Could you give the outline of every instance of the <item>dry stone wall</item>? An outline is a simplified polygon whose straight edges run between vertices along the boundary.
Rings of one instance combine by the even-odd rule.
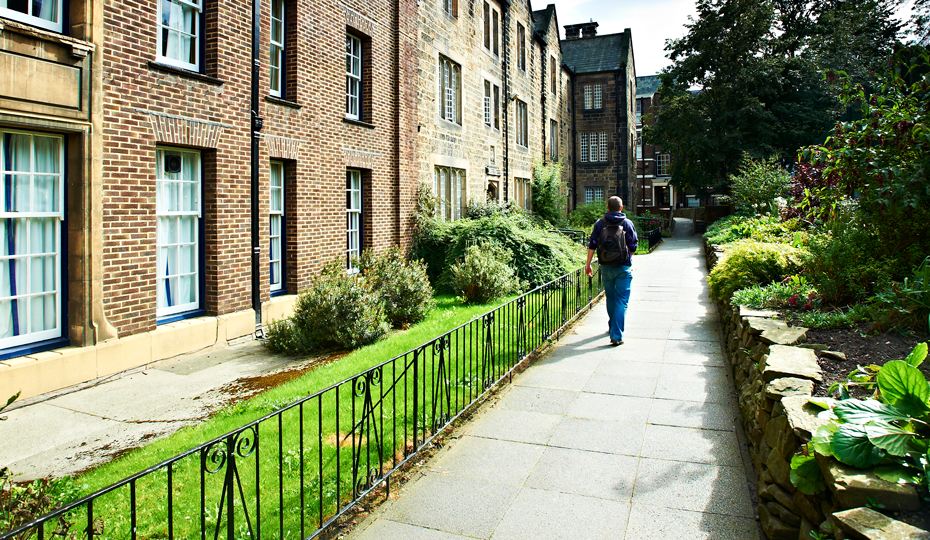
[[[897,521],[867,507],[872,500],[881,503],[887,511],[913,511],[921,509],[921,500],[914,486],[893,484],[877,477],[869,471],[852,468],[833,459],[817,455],[817,463],[829,488],[819,494],[807,495],[797,490],[791,482],[791,460],[811,439],[814,432],[827,421],[820,416],[822,409],[807,402],[822,376],[815,351],[821,347],[805,343],[807,329],[787,326],[774,312],[751,310],[719,301],[718,305],[724,329],[726,353],[737,390],[741,422],[749,442],[749,451],[758,481],[758,514],[764,532],[770,540],[811,540],[813,533],[836,539],[930,539],[930,533]],[[709,270],[724,255],[717,246],[704,246]]]

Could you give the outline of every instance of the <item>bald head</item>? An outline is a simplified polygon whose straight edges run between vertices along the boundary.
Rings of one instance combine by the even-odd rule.
[[[613,212],[618,212],[622,209],[623,205],[621,198],[617,196],[613,196],[608,199],[607,204],[608,211]]]

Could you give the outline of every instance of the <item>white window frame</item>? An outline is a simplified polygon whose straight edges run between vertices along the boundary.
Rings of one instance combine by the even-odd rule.
[[[457,18],[458,14],[458,0],[442,0],[443,6],[443,11],[448,15]]]
[[[656,155],[656,177],[664,177],[669,176],[670,155],[666,153]]]
[[[589,162],[588,146],[589,132],[580,132],[580,143],[579,162]]]
[[[526,69],[526,27],[521,22],[517,22],[517,42],[518,68],[525,73]]]
[[[484,121],[485,125],[490,127],[492,123],[491,110],[491,104],[492,96],[491,85],[490,81],[484,80]]]
[[[585,204],[589,204],[593,202],[604,201],[604,191],[603,187],[585,187]]]
[[[200,240],[200,233],[202,213],[202,157],[200,151],[160,146],[156,148],[156,288],[157,303],[156,316],[160,318],[201,309],[200,285],[202,278],[200,263],[202,247]],[[183,164],[181,173],[165,173],[164,158],[168,153],[181,155],[182,161],[187,157],[194,160],[194,165],[191,169],[196,176],[196,179],[187,179],[180,176],[183,172]],[[172,304],[170,289],[166,289],[166,281],[178,280],[176,295],[180,293],[180,279],[193,276],[193,301],[181,304],[177,303]],[[181,272],[181,249],[192,246],[191,262],[192,270],[188,268],[186,272]],[[184,241],[180,240],[181,228],[184,219],[194,219],[192,230],[193,238]],[[161,231],[171,228],[166,225],[172,220],[176,221],[177,239],[173,242],[161,236]],[[177,184],[177,209],[171,211],[166,207],[172,184]],[[191,208],[183,210],[184,185],[191,185]],[[177,271],[173,273],[166,267],[171,259],[169,254],[172,249],[178,250],[175,257]],[[179,178],[168,178],[167,174],[177,174]]]
[[[362,209],[363,205],[362,174],[360,170],[354,169],[347,169],[346,176],[346,216],[347,220],[346,268],[348,273],[355,274],[360,272],[355,259],[360,256],[363,248],[362,243],[362,234],[363,218]]]
[[[362,84],[362,43],[360,39],[352,34],[346,33],[346,110],[345,117],[350,119],[361,120]]]
[[[281,98],[284,94],[285,75],[284,70],[285,66],[286,14],[285,0],[271,0],[270,57],[269,67],[270,83],[269,91],[272,96]],[[275,31],[277,29],[279,40],[275,40]]]
[[[557,93],[557,82],[556,61],[555,57],[550,56],[550,91],[553,95]]]
[[[444,221],[454,221],[462,218],[464,214],[464,192],[466,188],[466,170],[442,166],[436,166],[434,174],[434,191],[439,203],[436,210],[437,217]]]
[[[270,291],[275,292],[283,290],[285,282],[285,260],[284,255],[285,247],[285,190],[284,186],[285,178],[285,164],[280,161],[271,161],[269,173],[269,275]]]
[[[32,0],[27,0],[27,7],[28,13],[24,13],[5,7],[0,7],[0,16],[21,22],[44,29],[59,33],[63,32],[63,16],[64,12],[63,5],[67,0],[57,0],[56,4],[53,8],[54,14],[52,20],[45,19],[32,13],[34,5]]]
[[[584,84],[584,108],[587,110],[596,110],[602,108],[602,84]]]
[[[159,62],[192,71],[199,72],[201,67],[200,48],[203,37],[202,19],[203,13],[203,0],[159,0],[158,5],[157,57]],[[195,11],[194,22],[195,27],[191,36],[195,60],[193,63],[169,57],[163,55],[164,37],[165,31],[178,33],[177,39],[180,39],[181,31],[164,26],[164,15],[162,10],[166,4],[172,6],[176,6],[180,9],[187,8]]]
[[[599,162],[608,162],[608,136],[607,132],[599,132],[598,135]]]
[[[527,104],[520,100],[516,100],[515,112],[516,116],[516,143],[521,146],[526,147],[528,146],[528,117]]]
[[[636,107],[635,111],[636,119],[636,125],[642,125],[642,121],[643,99],[636,99]]]
[[[0,333],[13,332],[9,337],[0,337],[0,350],[62,337],[62,261],[61,238],[65,204],[64,197],[65,139],[59,135],[2,129],[0,133],[0,180],[3,184],[0,193],[0,217],[8,234],[3,234],[4,251],[9,252],[8,227],[20,221],[27,248],[22,254],[14,240],[13,254],[0,255],[3,281],[9,280],[12,275],[10,264],[25,276],[16,275],[16,283],[10,284],[9,289],[16,288],[16,293],[9,296],[0,294],[0,310],[6,311],[5,303],[9,302],[9,327],[0,328]],[[30,136],[28,171],[6,171],[8,147],[6,143],[7,135]],[[37,171],[36,137],[57,140],[58,149],[51,157],[57,158],[54,171]],[[37,301],[44,302],[46,311],[53,305],[54,328],[29,331],[34,323],[33,305]],[[32,252],[35,247],[32,235],[37,230],[30,225],[50,221],[52,230],[51,239],[41,228],[37,231],[44,233],[45,240],[52,244],[52,249]],[[54,200],[37,200],[36,182],[57,182],[47,193],[53,194]],[[22,180],[27,181],[28,203],[20,207],[17,187]],[[40,261],[42,273],[41,283],[34,283],[32,272],[36,261]],[[13,182],[10,189],[16,203],[14,208],[6,196],[7,182]],[[25,310],[25,317],[13,317],[14,301],[18,315],[21,310]],[[45,322],[41,326],[51,325],[46,312]],[[25,333],[19,325],[24,323],[27,327]],[[43,209],[36,209],[43,202],[47,207]],[[0,314],[0,323],[6,318]],[[24,264],[16,264],[19,259]]]
[[[439,101],[440,109],[440,117],[445,120],[451,122],[462,125],[461,112],[461,89],[462,79],[461,66],[447,57],[439,55],[439,81],[440,97]]]
[[[553,160],[557,160],[559,156],[558,133],[559,128],[558,126],[558,122],[554,120],[550,120],[550,158]]]

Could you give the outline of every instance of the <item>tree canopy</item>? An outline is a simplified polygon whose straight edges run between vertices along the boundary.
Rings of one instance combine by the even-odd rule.
[[[672,154],[671,172],[675,185],[702,190],[725,187],[728,177],[737,170],[744,152],[754,159],[776,155],[790,160],[801,147],[823,141],[845,109],[824,75],[834,71],[844,72],[855,82],[871,86],[888,57],[895,41],[901,35],[902,23],[892,17],[899,0],[697,0],[697,18],[691,19],[686,36],[667,42],[666,49],[673,64],[661,74],[660,103],[655,124],[645,129],[646,140]]]

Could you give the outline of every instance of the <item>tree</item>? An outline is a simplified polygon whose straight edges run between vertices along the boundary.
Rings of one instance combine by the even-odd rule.
[[[668,57],[675,63],[661,75],[660,105],[655,124],[645,130],[646,140],[669,151],[673,157],[671,169],[674,184],[687,189],[725,188],[744,152],[756,159],[777,155],[788,165],[799,148],[825,140],[832,125],[844,109],[824,75],[833,70],[845,71],[858,83],[869,84],[889,54],[891,46],[901,29],[901,23],[892,18],[893,8],[902,0],[773,0],[766,2],[743,0],[697,0],[698,17],[690,21],[685,37],[667,42]]]

